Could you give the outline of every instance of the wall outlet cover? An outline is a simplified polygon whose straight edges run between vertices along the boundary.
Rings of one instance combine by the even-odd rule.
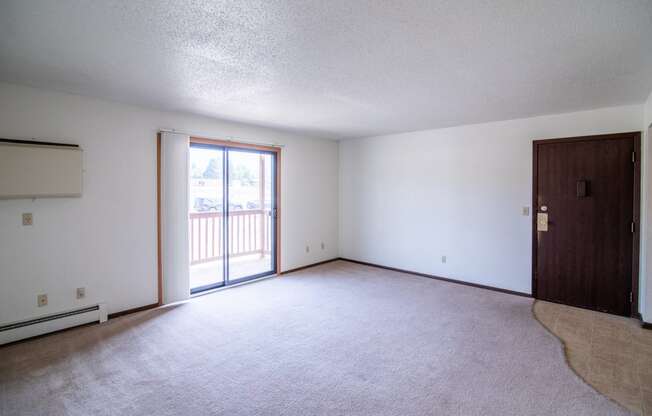
[[[37,303],[38,307],[42,307],[47,305],[48,303],[48,301],[47,294],[39,294],[41,295],[37,295]]]
[[[23,226],[29,226],[33,225],[33,214],[31,213],[23,213],[22,216],[22,222]]]
[[[85,297],[85,288],[83,287],[81,287],[76,289],[76,297],[77,299],[81,299]]]

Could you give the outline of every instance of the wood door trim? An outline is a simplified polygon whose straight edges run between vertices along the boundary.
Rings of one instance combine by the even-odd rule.
[[[215,139],[191,136],[190,139],[190,143],[206,144],[239,149],[249,149],[265,151],[269,152],[273,152],[279,154],[282,148],[278,147],[270,146],[236,142],[227,140]]]
[[[533,160],[532,217],[532,296],[538,300],[536,276],[538,250],[536,214],[538,191],[538,157],[539,145],[604,140],[610,140],[633,139],[635,155],[634,172],[633,209],[632,216],[635,226],[632,235],[632,279],[631,283],[632,299],[630,306],[630,317],[641,316],[638,308],[640,245],[640,198],[641,162],[642,158],[641,151],[641,132],[626,132],[620,133],[572,137],[564,138],[542,139],[533,140]]]
[[[640,139],[641,132],[625,132],[623,133],[614,133],[597,135],[585,136],[578,136],[563,138],[539,139],[533,140],[533,144],[538,145],[543,144],[566,143],[578,142],[587,141],[606,140],[621,139],[625,139],[629,138],[636,139],[637,136]]]
[[[643,156],[641,152],[641,133],[639,132],[633,136],[635,157],[634,161],[633,196],[633,212],[634,232],[632,236],[632,281],[631,285],[632,291],[632,301],[630,307],[630,316],[635,317],[640,317],[639,304],[639,284],[640,250],[640,221],[641,163]]]
[[[531,218],[532,232],[532,256],[531,260],[532,266],[531,287],[532,297],[538,300],[537,269],[538,242],[537,223],[537,219],[538,193],[538,147],[541,140],[535,140],[533,143],[532,162],[533,170],[532,181],[533,179],[532,190]]]
[[[248,149],[257,150],[274,153],[276,158],[275,167],[275,171],[276,181],[275,186],[276,190],[275,195],[276,217],[274,234],[276,238],[275,263],[276,273],[280,275],[281,273],[281,196],[281,148],[279,147],[261,145],[246,143],[241,143],[225,140],[191,136],[190,143],[206,144],[238,149]]]

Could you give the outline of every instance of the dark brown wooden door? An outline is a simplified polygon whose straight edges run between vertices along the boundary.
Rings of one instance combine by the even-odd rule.
[[[534,141],[534,256],[534,274],[533,289],[536,298],[627,316],[631,314],[631,299],[633,271],[633,256],[635,225],[635,173],[637,165],[633,158],[639,136],[629,134]],[[547,231],[540,231],[537,220],[538,214],[547,214]],[[539,218],[544,224],[546,218]]]

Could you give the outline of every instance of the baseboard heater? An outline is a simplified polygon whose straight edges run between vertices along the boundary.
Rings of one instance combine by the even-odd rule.
[[[31,319],[7,324],[0,326],[0,345],[72,327],[93,322],[105,322],[108,317],[106,305],[100,302],[99,304],[77,309],[39,317]]]

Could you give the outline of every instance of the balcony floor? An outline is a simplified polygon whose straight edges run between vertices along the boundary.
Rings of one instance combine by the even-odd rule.
[[[265,254],[262,258],[260,254],[255,254],[251,255],[233,258],[230,260],[230,274],[231,280],[237,279],[262,273],[271,270],[271,255]],[[194,288],[223,282],[223,264],[222,259],[193,265],[190,268],[190,289]]]

